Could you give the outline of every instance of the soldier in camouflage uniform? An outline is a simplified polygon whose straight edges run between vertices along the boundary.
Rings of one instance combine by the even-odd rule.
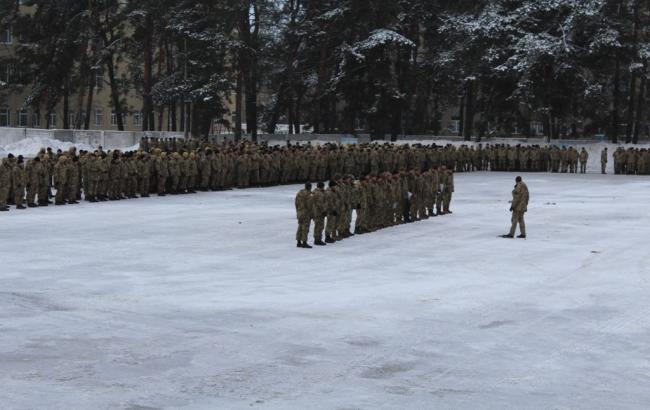
[[[323,182],[317,182],[317,188],[314,192],[312,198],[312,215],[315,223],[314,230],[314,244],[318,246],[325,246],[326,244],[323,240],[323,233],[325,226],[325,218],[327,217],[328,209],[327,196],[325,190],[325,186]]]
[[[295,199],[295,205],[298,222],[298,229],[296,235],[297,247],[304,248],[312,248],[307,242],[312,216],[312,192],[311,194],[312,187],[311,183],[306,183],[304,189],[298,192]]]

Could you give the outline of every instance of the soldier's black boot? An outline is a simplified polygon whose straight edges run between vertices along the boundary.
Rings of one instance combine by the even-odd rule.
[[[24,205],[20,204],[19,203],[16,207],[16,209],[23,210],[27,209]]]
[[[2,207],[1,209],[0,207],[0,212],[7,212],[9,211],[9,207]]]
[[[326,243],[319,239],[320,240],[315,241],[314,244],[314,245],[319,246],[326,246]]]
[[[302,243],[302,247],[308,249],[312,249],[312,245],[311,247],[306,241]]]
[[[300,247],[298,248],[302,247],[302,243],[299,241],[297,241],[297,247]]]
[[[525,239],[526,237],[526,235],[524,234],[522,234],[518,236],[516,237],[519,238]]]
[[[506,235],[501,235],[501,238],[514,238],[514,235],[508,234],[504,234]]]
[[[331,244],[335,242],[328,233],[327,235],[326,233],[325,241],[326,243]]]
[[[30,203],[29,202],[28,207],[33,208],[38,207],[38,205],[34,203]]]

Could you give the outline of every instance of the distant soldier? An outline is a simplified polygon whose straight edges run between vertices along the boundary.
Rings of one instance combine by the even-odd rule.
[[[37,196],[41,190],[40,188],[44,183],[44,179],[45,171],[41,162],[41,158],[38,156],[28,162],[26,168],[27,201],[27,206],[31,208],[38,207],[36,199]]]
[[[454,175],[453,170],[449,169],[447,172],[447,177],[443,194],[443,214],[451,214],[450,205],[452,198],[452,196],[455,190],[454,185]]]
[[[328,208],[327,199],[324,187],[325,187],[324,182],[318,182],[317,187],[312,196],[312,215],[315,223],[314,230],[314,244],[318,246],[324,246],[327,244],[323,240],[323,231],[325,227],[325,220]]]
[[[16,163],[12,170],[12,176],[14,192],[9,194],[13,194],[16,207],[16,209],[23,210],[27,208],[24,205],[26,178],[24,159],[22,155],[19,155]]]
[[[79,190],[79,174],[78,159],[79,159],[76,155],[71,157],[71,161],[68,161],[67,165],[68,165],[67,177],[68,181],[68,188],[66,192],[66,197],[68,204],[78,204],[77,198],[77,194]]]
[[[526,230],[525,226],[524,215],[527,211],[527,207],[529,200],[529,192],[527,187],[519,175],[516,179],[516,184],[512,192],[513,199],[511,205],[510,210],[512,213],[511,226],[510,233],[501,236],[504,238],[514,238],[517,226],[519,224],[520,234],[517,238],[526,238]]]
[[[10,194],[9,190],[11,178],[11,167],[9,162],[10,158],[13,158],[13,154],[9,154],[9,157],[4,159],[0,165],[0,211],[4,212],[9,211],[9,207],[7,205],[7,199],[9,194]]]
[[[326,226],[326,236],[325,243],[333,243],[339,239],[337,235],[337,227],[338,209],[341,201],[337,184],[333,179],[329,183],[329,188],[326,193],[328,208],[328,212]]]
[[[67,195],[68,185],[68,172],[69,168],[67,162],[67,157],[62,154],[58,158],[58,160],[54,168],[54,183],[56,191],[55,201],[55,205],[64,205],[66,204],[65,200]]]
[[[296,234],[297,246],[298,247],[311,249],[312,247],[307,244],[307,240],[312,216],[312,192],[311,194],[312,187],[311,183],[306,183],[305,188],[299,191],[295,199],[295,205],[298,222],[298,229]]]
[[[608,154],[607,147],[606,147],[602,150],[601,155],[601,172],[602,174],[606,174],[606,170],[608,161]]]
[[[589,155],[588,154],[588,153],[583,146],[580,152],[579,158],[580,162],[580,173],[585,174],[586,172],[587,164]]]

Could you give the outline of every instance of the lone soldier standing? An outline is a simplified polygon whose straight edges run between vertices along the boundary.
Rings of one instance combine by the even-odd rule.
[[[297,246],[298,247],[310,249],[313,247],[307,244],[308,235],[311,221],[312,205],[312,187],[311,183],[306,183],[304,189],[299,191],[295,199],[295,204],[298,222],[298,229],[296,234]]]
[[[524,215],[527,211],[527,207],[529,200],[529,192],[527,187],[520,176],[516,176],[516,184],[512,192],[513,198],[510,209],[512,213],[512,223],[510,231],[507,235],[502,235],[503,238],[514,238],[517,226],[519,224],[520,234],[517,238],[526,238],[526,233]]]
[[[606,174],[606,169],[608,161],[608,154],[607,147],[605,147],[601,153],[601,172],[602,174]]]

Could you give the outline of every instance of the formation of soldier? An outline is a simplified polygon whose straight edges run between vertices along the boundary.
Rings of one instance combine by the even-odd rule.
[[[367,175],[359,180],[355,179],[354,175],[334,175],[326,190],[324,182],[318,182],[316,190],[312,192],[312,184],[308,183],[296,196],[295,203],[298,225],[296,236],[297,247],[312,248],[307,242],[312,220],[314,224],[314,245],[324,246],[357,234],[365,234],[396,225],[414,222],[441,215],[451,214],[450,205],[454,189],[454,174],[444,166],[435,166],[424,171],[415,170],[392,173],[387,172],[376,175]],[[357,214],[353,224],[353,212]]]
[[[622,147],[618,147],[613,153],[614,167],[615,174],[640,175],[650,175],[650,150],[643,148],[630,148],[626,149]]]
[[[190,193],[198,191],[218,190],[330,180],[336,173],[362,179],[366,176],[377,177],[384,174],[415,171],[424,172],[436,166],[458,172],[481,171],[515,171],[586,172],[588,155],[585,149],[580,150],[570,147],[491,144],[471,146],[431,145],[360,144],[344,146],[334,144],[314,145],[310,144],[275,146],[264,143],[238,142],[212,143],[197,139],[145,139],[141,141],[140,149],[134,152],[106,151],[100,147],[93,152],[78,151],[74,147],[65,152],[42,150],[32,159],[5,158],[0,169],[0,209],[6,209],[8,204],[16,204],[17,209],[50,205],[52,199],[59,205],[76,203],[83,198],[91,202],[148,196],[153,193],[160,195]],[[643,173],[648,170],[647,149],[618,149],[614,156],[616,171],[620,173]],[[604,152],[602,163],[604,172],[608,155]]]

